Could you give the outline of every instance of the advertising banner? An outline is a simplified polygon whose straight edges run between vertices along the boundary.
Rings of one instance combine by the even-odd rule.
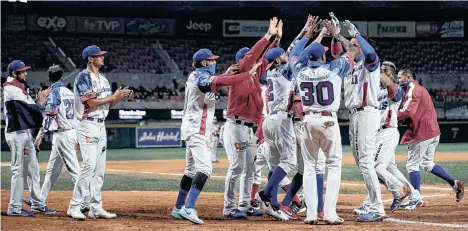
[[[175,29],[175,19],[150,19],[137,18],[133,19],[126,19],[126,34],[135,35],[143,35],[164,36],[173,36]]]
[[[124,34],[125,30],[125,23],[123,18],[114,18],[94,17],[76,17],[76,32],[83,33],[88,33],[111,34]]]
[[[226,37],[260,37],[267,33],[269,26],[269,21],[262,21],[242,20],[223,20],[223,36]]]
[[[7,15],[4,22],[4,30],[9,31],[22,31],[26,30],[26,19],[25,15]]]
[[[29,31],[46,31],[57,32],[61,31],[70,32],[75,32],[76,28],[75,16],[48,16],[33,14],[28,14],[28,20],[27,27]]]
[[[142,128],[138,127],[134,129],[136,133],[135,145],[137,148],[158,147],[182,147],[182,141],[180,135],[180,128]]]
[[[464,21],[447,21],[445,22],[416,22],[416,36],[419,37],[444,38],[460,38],[464,37]]]
[[[394,21],[382,22],[372,21],[368,23],[368,35],[371,37],[384,37],[388,38],[397,37],[415,37],[415,22],[407,21]]]
[[[215,34],[215,31],[219,31],[220,30],[214,27],[216,26],[213,21],[200,19],[201,20],[194,20],[191,19],[187,20],[183,20],[178,23],[178,28],[182,31],[182,35],[193,36],[211,36]]]

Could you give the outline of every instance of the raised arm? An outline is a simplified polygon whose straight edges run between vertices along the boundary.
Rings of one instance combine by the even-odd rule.
[[[398,112],[398,120],[403,120],[409,118],[413,118],[417,110],[419,105],[420,97],[418,89],[416,89],[415,85],[411,81],[406,88],[406,93],[402,103],[402,107]]]

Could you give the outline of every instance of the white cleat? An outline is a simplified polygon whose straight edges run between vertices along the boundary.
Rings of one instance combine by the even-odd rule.
[[[70,218],[81,220],[85,220],[86,218],[86,216],[82,213],[80,212],[82,211],[73,211],[69,209],[68,208],[67,215],[67,216],[72,217]]]
[[[96,218],[112,219],[117,217],[117,215],[113,213],[110,213],[101,208],[99,209],[90,208],[90,210],[88,214],[88,217],[91,218],[98,219]]]
[[[183,217],[179,215],[180,209],[178,209],[174,206],[172,210],[171,215],[173,219],[178,219],[176,220],[184,219]]]
[[[185,206],[183,206],[178,212],[177,214],[183,218],[192,222],[196,224],[204,224],[204,222],[199,218],[198,217],[196,210],[193,208],[185,208]]]
[[[275,218],[280,221],[287,221],[289,220],[289,216],[282,211],[281,210],[279,206],[276,207],[267,202],[267,206],[265,210],[265,214],[266,214]]]

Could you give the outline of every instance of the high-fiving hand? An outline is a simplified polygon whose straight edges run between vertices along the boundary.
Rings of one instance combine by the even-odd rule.
[[[353,37],[355,37],[360,34],[355,25],[350,22],[349,20],[345,20],[343,24],[344,26],[348,28],[348,30],[349,34]]]

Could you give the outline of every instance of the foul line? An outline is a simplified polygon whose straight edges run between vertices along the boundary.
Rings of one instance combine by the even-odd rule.
[[[443,227],[456,228],[468,228],[468,224],[462,224],[460,225],[456,224],[438,223],[427,222],[415,221],[404,220],[400,219],[392,218],[387,218],[383,220],[386,222],[390,222],[406,224],[411,224],[427,226]]]
[[[182,176],[185,174],[181,173],[164,173],[146,172],[142,172],[126,170],[108,169],[105,170],[111,172],[131,173],[139,173],[153,175],[175,176]],[[452,191],[454,189],[449,188],[431,187],[423,186],[420,188],[434,190],[448,191]],[[358,186],[365,187],[365,184],[353,183],[341,183],[341,185],[350,186]],[[212,178],[221,179],[225,179],[225,176],[221,176],[213,175],[209,177]],[[261,178],[262,181],[266,182],[268,181],[267,178]]]

